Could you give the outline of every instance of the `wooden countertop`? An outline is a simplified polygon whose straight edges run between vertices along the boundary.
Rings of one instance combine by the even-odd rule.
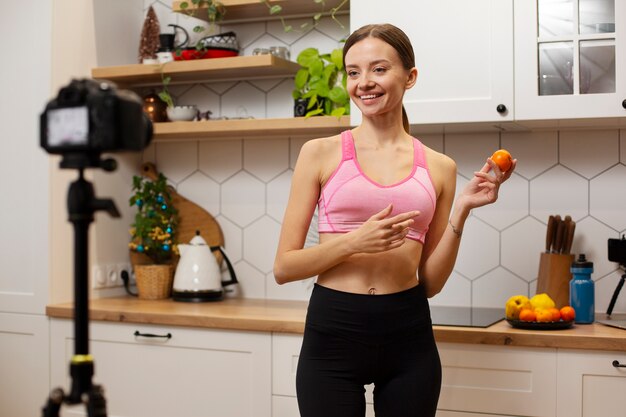
[[[303,334],[307,302],[295,301],[252,299],[228,299],[223,301],[210,303],[189,303],[175,302],[170,299],[164,300],[143,300],[132,297],[121,297],[94,299],[90,300],[90,320],[129,323],[184,326],[191,327]],[[505,320],[486,328],[478,328],[447,326],[434,326],[435,339],[440,342],[517,346],[618,351],[626,351],[626,330],[617,329],[600,324],[576,325],[568,329],[551,331],[514,329]],[[46,312],[48,316],[56,318],[73,318],[73,303],[65,303],[47,306]]]

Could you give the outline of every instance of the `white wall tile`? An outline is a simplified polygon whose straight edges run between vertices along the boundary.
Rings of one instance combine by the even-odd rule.
[[[267,184],[267,214],[275,220],[279,222],[282,222],[287,204],[290,191],[291,179],[293,174],[293,170],[286,170]]]
[[[165,175],[172,182],[177,183],[193,173],[198,168],[197,161],[197,157],[198,143],[194,141],[186,141],[184,142],[174,142],[158,143],[156,146],[156,166],[157,170]]]
[[[481,207],[473,211],[474,215],[499,230],[501,230],[524,218],[528,214],[529,198],[529,185],[527,180],[519,176],[514,173],[499,189],[498,200],[493,204]]]
[[[537,279],[540,254],[545,248],[546,224],[539,221],[531,217],[526,218],[507,229],[501,233],[501,265],[528,282]]]
[[[210,141],[200,142],[199,147],[199,169],[213,179],[219,183],[224,181],[231,176],[242,169],[243,165],[242,149],[243,145],[241,140],[226,140],[222,141]]]
[[[313,30],[312,24],[310,26],[311,19],[299,18],[301,19],[285,19],[285,24],[292,26],[293,30],[285,32],[283,24],[280,20],[276,20],[267,22],[267,33],[273,37],[288,45],[292,44]],[[308,22],[309,24],[304,28],[300,27]],[[295,61],[296,56],[292,54],[292,60]]]
[[[575,220],[581,219],[588,214],[588,206],[589,202],[588,195],[588,181],[579,175],[559,165],[531,180],[530,197],[530,213],[537,218],[542,219],[546,219],[553,214],[559,214],[562,218],[566,215],[570,215]]]
[[[219,215],[220,203],[220,190],[219,185],[204,174],[198,171],[197,171],[178,184],[177,189],[178,193],[194,203],[200,206],[214,216]]]
[[[592,276],[595,282],[595,311],[605,313],[607,310],[611,299],[621,277],[624,272],[621,269],[606,276],[596,280],[593,273]],[[614,307],[613,312],[626,312],[626,298],[622,289]]]
[[[267,108],[267,118],[288,118],[294,116],[294,101],[292,96],[292,92],[294,88],[294,80],[290,78],[284,80],[273,88],[267,92],[267,102],[271,103]]]
[[[455,268],[454,269],[464,276],[472,280],[498,266],[499,262],[499,233],[494,229],[472,215],[467,220],[463,229],[463,236]]]
[[[244,169],[264,182],[268,182],[287,169],[289,162],[289,142],[285,139],[266,139],[262,140],[254,139],[244,140],[243,158]]]
[[[486,162],[487,158],[493,154],[493,152],[499,148],[499,138],[497,133],[477,133],[473,134],[450,134],[445,136],[445,146],[446,154],[454,159],[457,164],[457,172],[461,175],[468,179],[473,177],[475,171],[479,171]]]
[[[429,304],[432,305],[467,306],[472,306],[471,293],[471,281],[455,272],[453,272],[447,281],[444,287],[440,293],[429,299]]]
[[[243,229],[232,222],[223,216],[220,215],[215,217],[216,220],[220,226],[224,237],[224,248],[228,256],[232,263],[240,261],[243,256]]]
[[[264,93],[250,84],[242,81],[222,95],[221,110],[221,115],[230,118],[241,117],[266,118],[266,114],[265,97]]]
[[[623,129],[619,131],[619,160],[622,164],[626,164],[626,129]]]
[[[239,284],[227,288],[234,290],[232,293],[227,294],[228,297],[235,298],[266,298],[265,283],[265,278],[264,274],[245,261],[240,261],[233,265]]]
[[[272,272],[280,230],[280,223],[267,216],[265,216],[249,225],[244,229],[243,254],[246,261],[265,274]]]
[[[244,227],[248,225],[263,215],[265,211],[265,184],[247,173],[242,171],[232,177],[222,184],[221,189],[221,213],[228,219],[232,221],[239,226]]]
[[[502,133],[502,148],[507,149],[518,161],[515,172],[530,180],[558,163],[558,132],[551,132],[526,132]]]
[[[302,146],[305,142],[309,140],[308,138],[299,138],[295,139],[291,138],[290,141],[290,155],[289,168],[294,169],[296,164],[299,153]]]
[[[528,295],[528,284],[523,280],[500,267],[472,282],[472,301],[474,306],[503,308],[503,314],[505,304],[509,297],[513,295]]]
[[[569,131],[560,133],[560,163],[567,167],[590,179],[619,162],[619,154],[618,150],[619,140],[617,130],[596,130],[594,131]]]
[[[590,209],[591,215],[615,229],[620,231],[626,229],[626,166],[622,165],[617,165],[592,180],[590,188]]]
[[[205,86],[206,85],[198,84],[192,88],[181,94],[177,97],[176,104],[179,105],[196,105],[199,111],[204,112],[211,111],[211,117],[216,117],[220,116],[220,96],[216,93]]]

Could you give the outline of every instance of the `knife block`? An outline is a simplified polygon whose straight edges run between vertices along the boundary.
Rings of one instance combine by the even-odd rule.
[[[547,293],[554,301],[558,309],[569,304],[569,283],[572,278],[570,268],[575,258],[574,254],[555,254],[542,252],[540,259],[536,293]]]

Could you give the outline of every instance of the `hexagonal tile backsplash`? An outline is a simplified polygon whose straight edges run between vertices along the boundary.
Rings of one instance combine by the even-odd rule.
[[[545,229],[549,214],[571,215],[578,223],[572,252],[585,254],[595,263],[596,307],[598,311],[605,310],[621,274],[616,264],[607,260],[607,238],[616,238],[626,231],[626,130],[583,130],[504,133],[429,135],[423,138],[425,144],[454,157],[459,169],[458,189],[462,187],[496,147],[508,148],[519,160],[517,171],[501,191],[500,200],[492,206],[476,209],[468,220],[455,269],[443,291],[431,300],[431,304],[450,305],[503,306],[507,296],[519,293],[531,295],[535,292],[540,253],[545,249]],[[278,286],[273,279],[271,269],[294,166],[303,138],[280,138],[265,140],[243,137],[239,139],[156,143],[144,155],[144,159],[154,161],[180,193],[203,207],[214,215],[224,230],[226,249],[240,278],[241,286],[230,296],[307,300],[312,287],[312,279]],[[202,101],[217,116],[289,117],[291,113],[291,80],[264,80],[256,82],[201,84],[175,90],[182,100]],[[278,22],[257,23],[222,28],[237,31],[243,54],[249,54],[255,46],[284,45],[290,47],[292,60],[302,48],[314,45],[322,49],[333,49],[347,32],[327,22],[305,33],[284,33]],[[160,21],[191,26],[183,17],[160,16]],[[306,245],[313,243],[317,237],[314,218]],[[158,3],[157,13],[166,14],[168,9],[161,3],[146,0],[146,6]],[[626,295],[618,300],[615,311],[626,311]]]

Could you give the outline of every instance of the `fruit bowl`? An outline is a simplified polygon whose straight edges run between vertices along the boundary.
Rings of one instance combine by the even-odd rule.
[[[530,321],[526,321],[511,319],[506,318],[507,321],[512,327],[521,329],[536,330],[554,330],[565,329],[570,328],[573,324],[575,320],[571,320],[565,321],[564,320],[545,322]]]

